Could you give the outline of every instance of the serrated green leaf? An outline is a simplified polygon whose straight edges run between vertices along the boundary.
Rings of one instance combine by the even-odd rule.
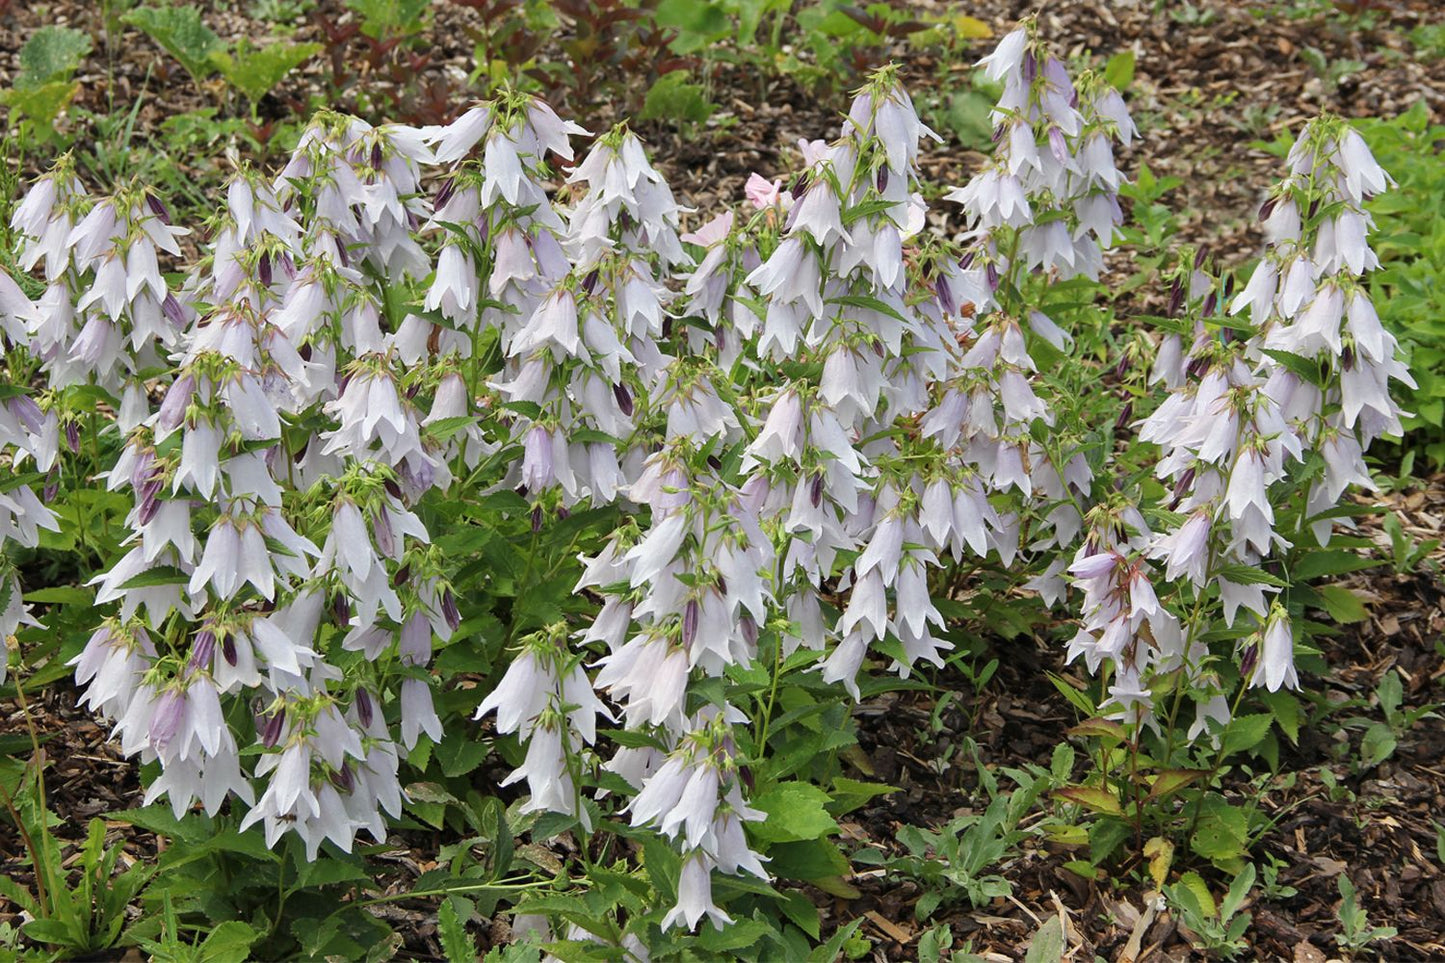
[[[438,935],[441,946],[449,963],[475,963],[480,955],[475,943],[459,916],[451,899],[444,899],[438,911]]]
[[[831,799],[825,791],[809,783],[790,782],[775,786],[752,801],[751,806],[767,814],[767,819],[751,824],[750,829],[755,837],[766,842],[793,842],[820,838],[839,831],[838,825],[826,808]]]
[[[1247,751],[1258,745],[1264,738],[1273,722],[1272,714],[1260,713],[1234,717],[1226,727],[1222,738],[1221,753],[1226,757],[1233,753]]]
[[[1248,836],[1248,822],[1246,813],[1240,808],[1231,805],[1224,799],[1216,795],[1209,795],[1204,798],[1199,819],[1190,842],[1194,852],[1201,857],[1215,861],[1226,861],[1238,858],[1243,854]]]
[[[254,104],[277,86],[291,71],[325,48],[317,43],[296,44],[278,41],[257,49],[243,39],[232,52],[216,51],[211,56],[211,61],[228,82]]]
[[[19,90],[32,91],[56,81],[68,81],[92,48],[91,37],[83,31],[66,26],[48,25],[37,29],[21,49],[19,56],[19,71],[14,79],[14,87]]]
[[[198,84],[214,71],[213,56],[225,49],[222,41],[202,20],[200,12],[196,7],[187,5],[178,7],[140,7],[123,16],[122,21],[140,29],[176,59]]]

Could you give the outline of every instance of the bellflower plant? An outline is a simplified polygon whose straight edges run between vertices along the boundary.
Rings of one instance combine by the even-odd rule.
[[[1261,213],[1269,247],[1240,290],[1193,249],[1170,257],[1165,317],[1123,320],[1130,346],[1109,375],[1075,346],[1102,313],[1090,303],[1125,220],[1115,151],[1140,137],[1119,93],[1088,71],[1074,78],[1028,20],[978,65],[1001,88],[992,158],[930,214],[918,160],[934,135],[889,66],[858,91],[834,140],[800,142],[796,171],[750,179],[736,208],[691,218],[627,125],[592,136],[532,96],[504,90],[443,126],[417,128],[318,113],[277,175],[237,170],[197,252],[149,188],[89,194],[65,158],[16,207],[17,263],[39,298],[0,275],[0,315],[11,381],[0,395],[0,543],[32,547],[61,525],[46,498],[90,463],[124,517],[119,544],[83,575],[96,590],[84,645],[70,660],[86,706],[111,721],[121,752],[157,766],[145,798],[261,826],[268,847],[295,833],[310,860],[326,845],[351,853],[362,831],[381,843],[406,807],[438,827],[436,770],[497,798],[489,845],[521,827],[604,875],[647,874],[606,906],[601,885],[567,909],[498,884],[512,899],[567,921],[566,941],[660,957],[753,912],[776,876],[830,881],[847,862],[827,838],[842,804],[815,799],[851,737],[850,702],[887,685],[872,669],[929,679],[965,646],[976,599],[1040,600],[1069,614],[1061,655],[1096,681],[1093,725],[1133,750],[1159,736],[1161,766],[1214,748],[1252,688],[1272,695],[1308,684],[1297,658],[1308,597],[1289,583],[1290,554],[1329,542],[1348,489],[1372,487],[1364,452],[1401,425],[1390,382],[1411,380],[1361,281],[1375,265],[1364,203],[1391,183],[1344,120],[1324,116],[1305,127]],[[1058,368],[1136,392],[1095,426]],[[8,637],[30,620],[9,562],[0,573],[0,627]],[[1103,785],[1143,806],[1147,783],[1102,773]],[[810,802],[815,839],[776,814]],[[935,229],[962,214],[955,237]]]

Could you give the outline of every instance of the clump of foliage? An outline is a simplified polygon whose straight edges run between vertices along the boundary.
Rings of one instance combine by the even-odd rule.
[[[979,774],[990,801],[938,831],[907,828],[891,870],[925,882],[930,905],[1006,895],[996,864],[1022,836],[1026,811],[1049,799],[1054,837],[1088,851],[1071,865],[1086,876],[1125,849],[1146,860],[1164,890],[1208,946],[1237,949],[1260,816],[1223,790],[1227,767],[1299,736],[1299,690],[1335,621],[1359,618],[1362,601],[1321,578],[1359,568],[1347,489],[1371,486],[1364,451],[1402,428],[1391,382],[1412,382],[1371,302],[1368,204],[1391,185],[1357,130],[1328,115],[1302,129],[1261,215],[1270,245],[1244,284],[1190,248],[1156,253],[1169,304],[1160,317],[1114,318],[1099,275],[1124,221],[1114,149],[1138,135],[1122,97],[1103,75],[1071,76],[1028,21],[979,64],[999,93],[993,158],[946,201],[961,205],[968,229],[955,241],[931,233],[917,159],[931,138],[893,66],[878,69],[858,92],[835,140],[807,142],[787,183],[754,177],[741,204],[685,230],[684,213],[635,132],[620,124],[573,151],[586,132],[533,95],[505,88],[444,125],[376,124],[328,110],[314,116],[279,173],[235,172],[197,250],[152,186],[131,181],[91,194],[64,157],[13,210],[15,277],[0,276],[7,380],[0,398],[0,441],[13,471],[0,492],[2,618],[31,688],[73,669],[84,699],[146,770],[146,805],[119,817],[175,839],[154,879],[121,877],[158,911],[127,931],[92,883],[110,871],[102,833],[86,847],[83,897],[59,902],[39,808],[30,940],[90,950],[117,941],[216,958],[387,955],[390,935],[368,907],[393,898],[434,898],[448,954],[475,956],[468,921],[508,910],[515,934],[563,958],[717,955],[833,959],[857,926],[825,932],[800,883],[849,894],[839,818],[893,787],[852,778],[841,760],[857,744],[851,704],[866,693],[933,680],[991,625],[1068,624],[1058,641],[1093,684],[1054,680],[1081,717],[1049,767]],[[400,895],[378,886],[375,857],[395,831],[446,833],[439,863]],[[361,24],[381,35],[414,14],[392,3]],[[1218,906],[1198,870],[1212,866],[1238,880]]]

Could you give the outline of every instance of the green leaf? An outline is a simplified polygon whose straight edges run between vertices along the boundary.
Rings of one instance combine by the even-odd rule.
[[[1134,50],[1122,50],[1108,59],[1104,72],[1104,77],[1107,83],[1122,92],[1128,89],[1132,84],[1135,75],[1136,59]]]
[[[679,70],[667,73],[657,79],[648,91],[642,108],[638,115],[638,120],[661,120],[699,124],[706,122],[715,110],[715,105],[707,98],[705,86],[690,81],[687,72]]]
[[[1196,854],[1204,858],[1219,862],[1235,859],[1243,854],[1248,836],[1248,819],[1242,808],[1232,806],[1221,796],[1210,794],[1203,799],[1199,818],[1195,832],[1191,839],[1191,847]]]
[[[1368,612],[1361,598],[1348,589],[1337,585],[1319,586],[1316,590],[1323,601],[1325,609],[1335,621],[1348,624],[1364,621],[1368,618]]]
[[[1204,770],[1164,770],[1157,777],[1151,787],[1147,797],[1151,801],[1164,798],[1177,792],[1207,774]]]
[[[121,21],[136,27],[149,36],[179,62],[198,84],[214,71],[213,56],[225,49],[222,41],[202,20],[198,8],[189,5],[178,7],[140,7],[125,15]]]
[[[204,963],[245,963],[249,958],[250,947],[260,938],[260,934],[244,921],[230,920],[219,923],[210,933],[200,947],[199,959]]]
[[[466,930],[464,923],[459,916],[452,899],[444,899],[438,911],[438,935],[441,946],[449,963],[475,963],[480,955],[474,940]]]
[[[1100,787],[1084,786],[1069,786],[1054,791],[1053,796],[1075,804],[1083,806],[1093,812],[1110,815],[1122,815],[1122,808],[1116,794]]]
[[[125,590],[173,584],[184,584],[189,582],[189,576],[179,569],[171,566],[159,566],[141,573],[128,580],[120,587]]]
[[[422,16],[430,4],[430,0],[346,0],[346,6],[357,13],[362,19],[362,32],[373,39],[382,40],[400,34],[409,34],[420,28]]]
[[[1287,690],[1282,689],[1275,692],[1267,692],[1263,694],[1263,700],[1270,709],[1275,721],[1292,743],[1297,745],[1301,723],[1299,699]]]
[[[826,943],[814,949],[808,959],[808,963],[836,963],[844,943],[851,939],[853,935],[864,922],[864,918],[860,916],[844,926],[840,927]]]
[[[31,603],[88,606],[94,605],[94,590],[86,587],[78,586],[59,586],[29,592],[25,594],[25,601]]]
[[[52,124],[79,91],[79,82],[59,80],[31,89],[14,89],[0,92],[0,100],[15,111],[39,125],[42,129]]]
[[[1264,738],[1273,722],[1273,714],[1260,713],[1234,717],[1225,728],[1221,745],[1221,756],[1226,757],[1236,752],[1248,751],[1258,745]]]
[[[775,844],[768,849],[769,870],[780,878],[809,880],[816,880],[848,874],[851,870],[847,859],[833,843],[822,838],[805,841]]]
[[[768,819],[749,825],[754,835],[764,842],[790,842],[817,839],[836,832],[840,829],[826,808],[831,800],[827,793],[815,785],[801,782],[790,782],[776,786],[752,801],[751,805],[767,814]]]
[[[829,812],[836,817],[855,810],[877,796],[889,794],[900,791],[897,787],[884,784],[860,781],[845,777],[836,777],[833,782],[831,800],[827,807]]]
[[[248,41],[242,40],[231,55],[221,50],[212,54],[211,60],[227,81],[254,104],[276,87],[292,70],[325,48],[319,43],[296,44],[280,41],[258,48],[252,47]]]
[[[1263,570],[1253,566],[1239,565],[1226,565],[1221,568],[1219,574],[1228,581],[1241,585],[1263,584],[1281,588],[1289,588],[1289,583]]]
[[[1193,907],[1199,916],[1208,919],[1217,917],[1218,911],[1213,897],[1206,883],[1198,873],[1191,871],[1183,874],[1180,879],[1179,885],[1173,888],[1176,896],[1186,895],[1193,903]]]
[[[1361,761],[1364,768],[1373,768],[1390,757],[1397,748],[1397,739],[1389,726],[1383,723],[1374,723],[1367,730],[1362,739],[1360,749]]]
[[[48,24],[38,29],[23,46],[19,55],[19,70],[14,79],[14,86],[17,90],[32,91],[57,81],[68,82],[80,64],[93,48],[89,34],[74,28]]]
[[[818,909],[805,894],[796,890],[788,890],[781,893],[780,906],[786,916],[813,939],[818,939],[820,934],[820,921]]]
[[[1341,575],[1382,565],[1382,560],[1365,557],[1349,551],[1334,549],[1332,550],[1317,550],[1309,552],[1291,567],[1291,576],[1297,581],[1307,581],[1324,576]]]
[[[1023,963],[1059,963],[1064,957],[1064,935],[1060,917],[1051,914],[1034,934]]]

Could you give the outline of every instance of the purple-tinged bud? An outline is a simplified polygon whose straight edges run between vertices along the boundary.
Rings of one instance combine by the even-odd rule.
[[[1025,84],[1031,85],[1037,77],[1040,65],[1035,54],[1031,51],[1026,51],[1021,61],[1022,77]]]
[[[221,642],[222,648],[222,655],[229,666],[236,667],[238,660],[238,655],[234,639],[229,633],[223,637]]]
[[[1278,198],[1274,197],[1269,197],[1261,206],[1258,213],[1258,217],[1260,221],[1267,221],[1272,215],[1277,205]]]
[[[934,287],[937,300],[941,309],[945,311],[950,311],[953,303],[951,288],[945,276],[939,276],[934,283]]]
[[[991,262],[986,265],[986,279],[991,292],[997,292],[1000,281],[999,273],[994,263]]]
[[[1051,126],[1048,130],[1048,139],[1051,152],[1057,162],[1061,165],[1066,165],[1068,158],[1068,151],[1065,136],[1059,126]]]
[[[265,252],[262,252],[258,260],[258,278],[263,286],[268,287],[272,284],[273,276],[271,260]]]
[[[743,614],[739,621],[739,627],[748,646],[752,647],[756,646],[759,633],[757,623],[750,614]]]
[[[700,615],[700,609],[696,599],[689,599],[685,606],[682,621],[682,644],[687,647],[691,646],[696,636]]]
[[[558,506],[555,513],[560,520],[565,520],[571,517],[570,509],[565,506]]]
[[[1343,370],[1350,371],[1354,371],[1356,355],[1353,344],[1345,344],[1342,351],[1341,359]]]
[[[531,513],[531,530],[534,534],[540,532],[543,526],[543,514],[540,506],[534,506]]]
[[[1207,258],[1207,250],[1204,246],[1200,246],[1196,251],[1193,263],[1194,270],[1201,270]]]
[[[726,596],[728,589],[728,584],[725,577],[720,572],[716,578],[716,584],[717,592],[721,595]]]
[[[387,491],[394,499],[401,500],[403,496],[403,492],[400,486],[396,480],[392,478],[387,478],[384,482],[384,486]]]
[[[443,181],[434,198],[434,208],[438,210],[444,208],[455,192],[455,177],[450,177]]]
[[[825,479],[823,474],[819,472],[812,478],[810,486],[810,500],[813,507],[816,508],[820,505],[823,492]]]
[[[9,400],[8,406],[12,414],[20,420],[32,434],[40,434],[42,430],[43,414],[37,404],[28,396],[20,395]]]
[[[155,492],[146,492],[142,497],[137,514],[137,520],[140,526],[147,526],[154,518],[161,503]]]
[[[1226,301],[1232,296],[1235,288],[1235,275],[1231,273],[1224,278],[1223,297]]]
[[[182,422],[185,412],[195,392],[195,379],[192,374],[188,373],[183,375],[170,387],[160,407],[157,425],[167,432],[175,430]]]
[[[1005,127],[1002,123],[994,127],[991,137],[994,144],[998,144],[1001,143],[1005,135]]]
[[[663,321],[661,336],[665,339],[671,339],[673,332],[673,320],[672,316],[666,316]]]
[[[1202,308],[1202,315],[1207,317],[1212,315],[1217,305],[1218,297],[1217,292],[1211,290],[1204,300]]]
[[[344,592],[337,592],[332,598],[332,609],[334,621],[340,626],[348,626],[351,621],[351,611],[349,601]]]
[[[344,792],[351,793],[354,788],[354,779],[350,767],[348,763],[343,762],[341,767],[330,774],[330,780],[336,787]]]
[[[1113,373],[1116,380],[1122,380],[1128,372],[1131,366],[1130,359],[1127,353],[1120,357],[1114,368]]]
[[[1203,357],[1195,357],[1190,360],[1185,370],[1186,376],[1192,379],[1197,379],[1202,376],[1208,365],[1207,359]]]
[[[1173,501],[1171,505],[1171,510],[1181,502],[1184,496],[1191,488],[1196,476],[1196,469],[1191,466],[1182,474],[1176,482],[1173,491]]]
[[[355,705],[359,719],[364,727],[370,727],[373,719],[373,704],[370,696],[366,689],[357,689],[355,695]]]
[[[157,196],[147,193],[145,196],[146,204],[153,214],[164,224],[168,226],[172,223],[169,213],[162,201]]]
[[[738,773],[741,780],[746,788],[749,795],[754,794],[756,787],[755,779],[750,767],[744,765],[738,767]]]
[[[1168,305],[1166,309],[1166,317],[1176,317],[1183,305],[1184,299],[1184,288],[1181,280],[1176,278],[1172,285]]]
[[[1315,218],[1318,212],[1320,200],[1316,198],[1312,200],[1308,210],[1307,217],[1309,219]]]
[[[970,250],[963,255],[959,262],[959,269],[966,271],[971,267],[976,255],[975,251]]]
[[[393,586],[398,588],[407,583],[410,579],[411,571],[409,564],[403,564],[395,573],[392,579]]]
[[[59,473],[58,468],[52,467],[48,473],[42,491],[42,500],[46,503],[52,502],[58,492],[58,485]]]
[[[180,303],[173,294],[168,292],[161,305],[164,315],[177,327],[183,327],[186,321],[184,311]]]
[[[372,528],[377,547],[384,555],[391,557],[395,555],[396,544],[393,530],[389,518],[389,512],[383,507],[375,513],[372,522]]]
[[[625,385],[619,383],[613,385],[613,393],[619,408],[625,416],[631,417],[635,411],[633,399],[629,391]]]
[[[877,190],[881,193],[886,192],[889,182],[889,168],[886,163],[878,168],[877,177]]]
[[[178,732],[185,713],[186,701],[184,694],[174,689],[169,689],[160,697],[150,721],[148,735],[152,746],[158,753],[164,753]]]
[[[457,606],[454,594],[451,589],[447,588],[441,594],[441,606],[443,618],[451,630],[455,631],[461,623],[461,615]]]
[[[345,243],[338,243],[336,246],[338,256],[343,266],[347,267],[351,267],[351,257]]]
[[[1122,408],[1116,420],[1114,428],[1116,433],[1124,431],[1128,425],[1132,418],[1133,406],[1133,401],[1129,400]]]
[[[262,745],[268,748],[274,748],[279,742],[284,728],[286,712],[284,707],[266,719],[260,735]]]
[[[380,169],[383,163],[384,157],[380,140],[373,142],[371,153],[371,165],[373,169]]]
[[[215,645],[215,634],[209,629],[203,629],[196,637],[193,643],[189,660],[190,667],[194,669],[209,667],[214,655]]]
[[[64,426],[64,434],[67,446],[72,454],[78,454],[80,442],[78,424],[73,421],[67,421]]]
[[[1243,678],[1250,678],[1253,674],[1258,661],[1259,651],[1259,647],[1252,644],[1245,648],[1241,658],[1240,669]]]

